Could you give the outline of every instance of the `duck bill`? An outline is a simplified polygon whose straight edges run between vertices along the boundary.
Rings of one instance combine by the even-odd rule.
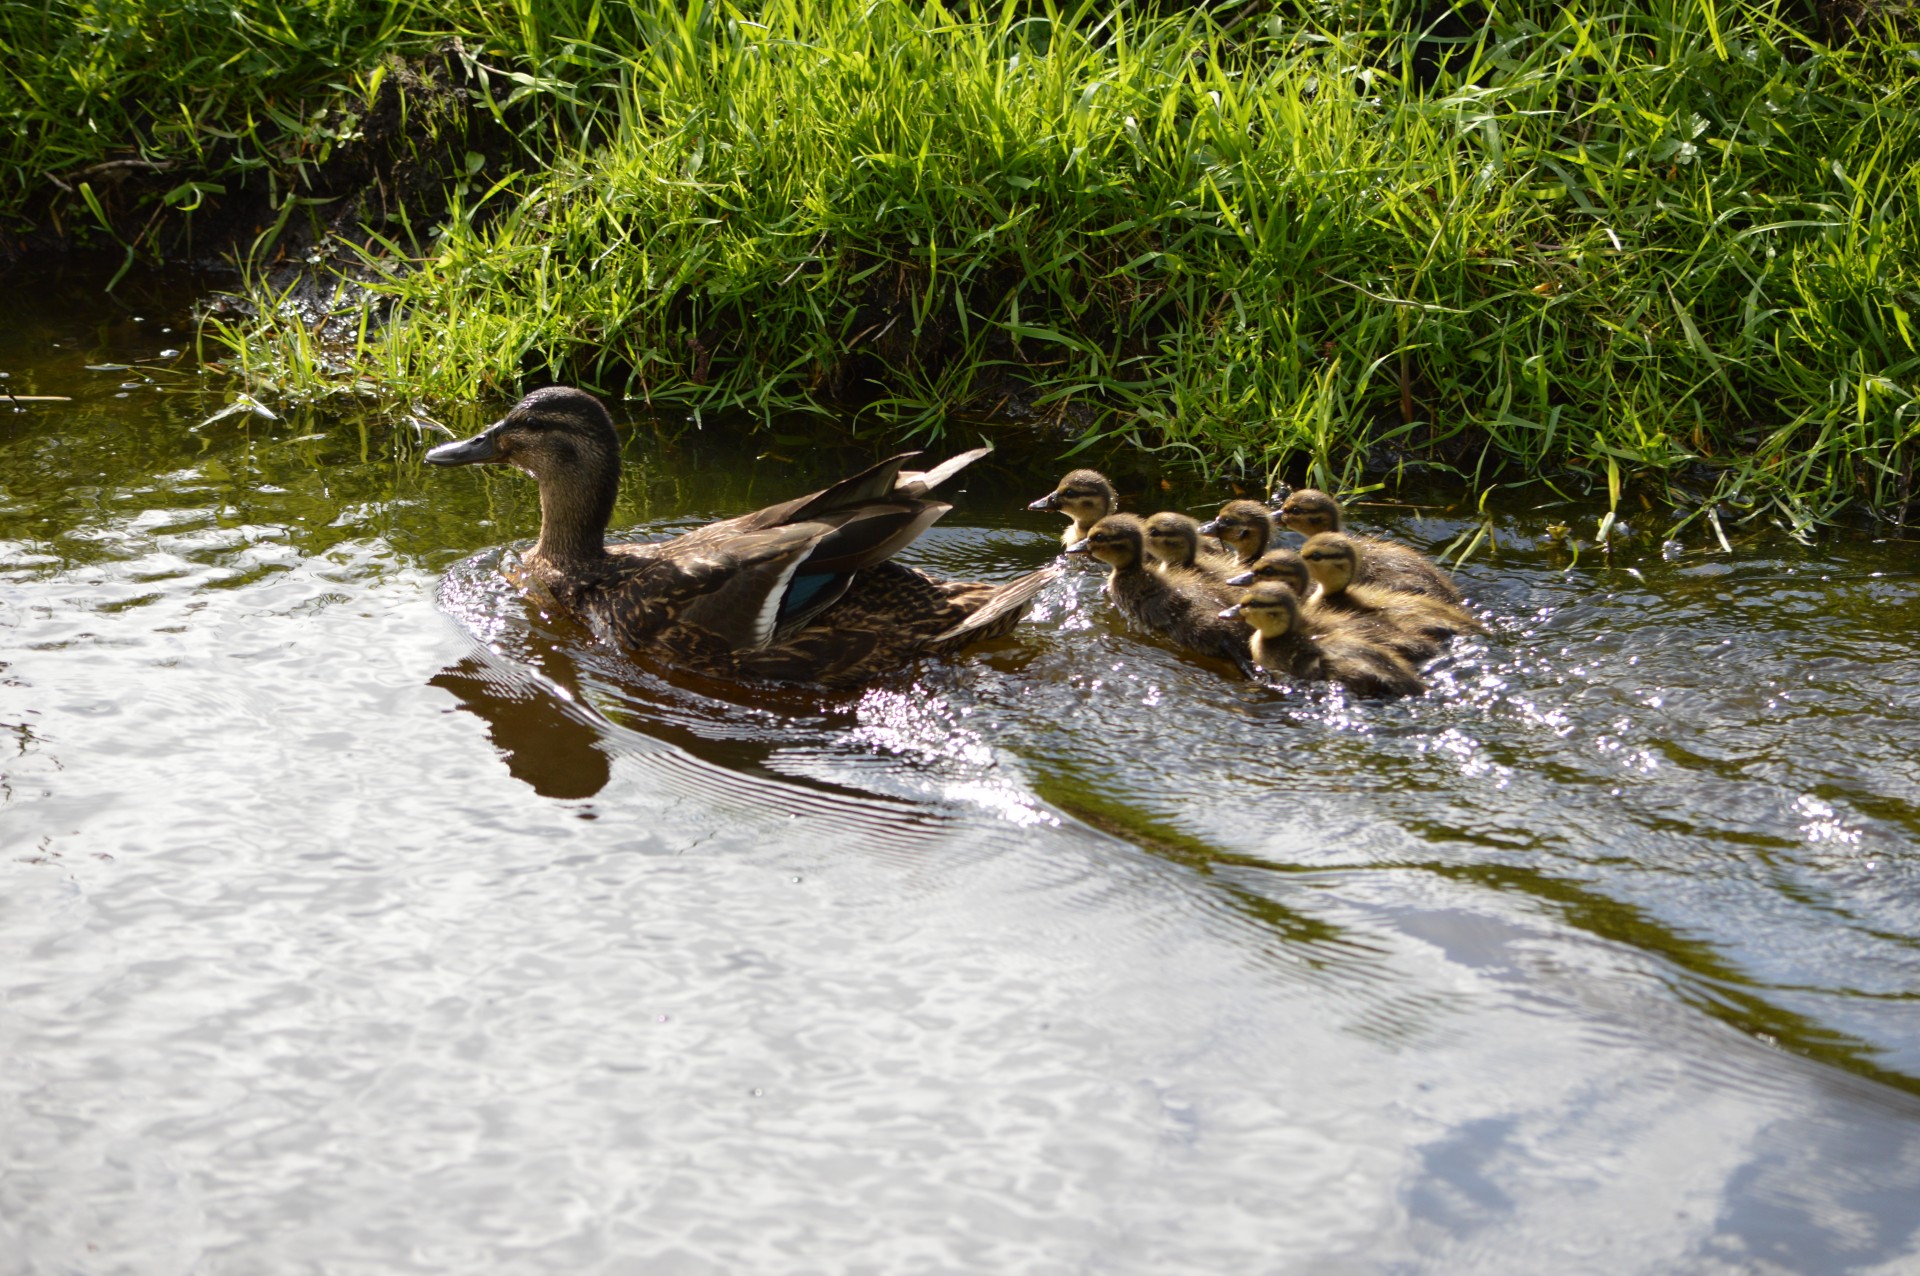
[[[1220,611],[1217,618],[1230,620],[1241,617],[1242,613],[1241,606],[1237,604]]]
[[[1218,535],[1222,527],[1221,519],[1214,519],[1198,526],[1198,533],[1204,535]]]
[[[426,463],[439,466],[454,466],[497,462],[503,459],[497,440],[505,422],[497,422],[486,430],[470,439],[442,444],[428,451],[423,458]]]
[[[1065,547],[1064,552],[1070,554],[1088,554],[1092,551],[1090,539],[1083,539]]]
[[[1054,492],[1029,503],[1026,508],[1033,511],[1055,511],[1058,507],[1058,493]]]
[[[1225,584],[1238,587],[1251,586],[1255,581],[1255,574],[1251,570],[1225,579]]]

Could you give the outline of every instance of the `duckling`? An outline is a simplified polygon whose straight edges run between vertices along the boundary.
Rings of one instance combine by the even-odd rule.
[[[1246,500],[1234,500],[1223,506],[1217,517],[1199,528],[1200,533],[1215,535],[1236,554],[1242,567],[1249,567],[1261,557],[1269,547],[1274,531],[1271,513],[1257,502]]]
[[[1262,581],[1275,581],[1291,588],[1302,601],[1309,620],[1325,620],[1328,616],[1340,614],[1341,608],[1329,608],[1313,593],[1314,583],[1304,559],[1294,550],[1282,547],[1270,550],[1249,570],[1229,578],[1226,583],[1231,586],[1251,586]],[[1392,617],[1373,612],[1363,613],[1346,611],[1350,629],[1364,638],[1390,648],[1415,666],[1441,652],[1441,642],[1396,624]]]
[[[538,481],[542,516],[539,540],[508,573],[516,584],[582,619],[602,640],[637,654],[718,676],[843,687],[859,685],[924,655],[945,654],[1011,630],[1058,568],[1044,569],[1002,584],[940,580],[889,560],[951,508],[927,492],[988,450],[965,453],[923,473],[903,469],[913,452],[889,458],[818,492],[654,543],[606,545],[605,535],[620,484],[619,442],[604,405],[585,391],[559,385],[530,393],[500,420],[472,439],[437,446],[424,457],[431,465],[510,464]]]
[[[1364,545],[1366,575],[1358,578],[1359,582],[1411,593],[1426,595],[1457,606],[1462,596],[1449,574],[1409,546],[1375,538],[1354,538]],[[1327,532],[1344,532],[1343,508],[1337,499],[1322,490],[1307,488],[1289,493],[1280,506],[1277,517],[1284,526],[1307,537]]]
[[[1238,569],[1238,560],[1210,540],[1203,543],[1196,520],[1182,513],[1166,511],[1151,516],[1145,523],[1146,544],[1156,569],[1198,571],[1210,577],[1223,580]]]
[[[1231,586],[1247,587],[1264,580],[1278,581],[1290,587],[1303,600],[1309,596],[1313,583],[1305,563],[1297,552],[1290,548],[1278,547],[1269,550],[1247,569],[1227,578],[1225,583]]]
[[[1400,591],[1365,582],[1370,547],[1358,538],[1335,532],[1323,532],[1308,538],[1299,552],[1319,588],[1313,597],[1316,604],[1334,612],[1376,615],[1403,631],[1441,643],[1460,633],[1485,631],[1479,621],[1461,607],[1426,594]]]
[[[1422,694],[1427,685],[1411,664],[1389,647],[1378,644],[1333,617],[1312,618],[1292,589],[1276,580],[1258,582],[1239,603],[1222,611],[1222,618],[1238,618],[1254,628],[1249,650],[1261,667],[1300,678],[1337,681],[1364,697]]]
[[[1145,523],[1135,515],[1113,514],[1096,523],[1085,540],[1069,547],[1068,553],[1088,553],[1111,567],[1106,589],[1116,608],[1134,625],[1167,638],[1186,650],[1230,661],[1249,676],[1253,676],[1246,629],[1221,615],[1221,607],[1234,596],[1224,585],[1197,572],[1157,573],[1147,568],[1145,558]]]
[[[1066,474],[1053,492],[1028,504],[1028,510],[1058,511],[1066,514],[1073,521],[1062,535],[1063,547],[1069,547],[1086,539],[1094,524],[1117,510],[1118,498],[1115,488],[1105,476],[1092,469],[1076,469]]]

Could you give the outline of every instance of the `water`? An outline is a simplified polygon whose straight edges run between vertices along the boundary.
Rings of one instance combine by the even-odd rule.
[[[535,531],[532,486],[513,473],[421,472],[412,429],[360,411],[216,420],[179,313],[194,282],[158,281],[117,308],[82,290],[28,289],[0,336],[9,389],[74,398],[0,415],[0,873],[0,1272],[1779,1272],[1920,1270],[1920,663],[1915,544],[1837,532],[1811,548],[1759,533],[1724,554],[1701,533],[1666,558],[1651,513],[1612,557],[1554,547],[1549,523],[1591,530],[1599,509],[1510,492],[1462,583],[1493,628],[1435,665],[1430,696],[1393,705],[1235,685],[1118,627],[1090,571],[1072,571],[1014,637],[848,696],[732,689],[640,671],[525,609],[475,555]],[[651,534],[786,497],[873,454],[640,426],[617,524]],[[912,554],[936,571],[1006,578],[1052,558],[1059,522],[1018,508],[1050,487],[1056,463],[1006,449],[959,484],[958,508]],[[1438,548],[1474,523],[1437,507],[1362,510],[1375,527]],[[1133,479],[1134,505],[1199,506],[1216,494]]]

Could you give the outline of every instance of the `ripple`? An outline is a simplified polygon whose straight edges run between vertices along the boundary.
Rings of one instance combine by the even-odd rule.
[[[1264,690],[1141,638],[1111,616],[1095,570],[1066,572],[1012,637],[847,694],[744,688],[646,668],[527,606],[472,547],[526,536],[537,513],[518,475],[418,474],[378,426],[288,414],[285,448],[192,427],[212,408],[90,404],[0,456],[0,625],[0,874],[0,1246],[31,1270],[1262,1270],[1281,1252],[1302,1270],[1899,1270],[1913,1261],[1920,1172],[1920,881],[1914,585],[1893,545],[1752,543],[1730,562],[1642,539],[1573,565],[1530,542],[1545,514],[1494,511],[1497,538],[1461,575],[1492,631],[1434,662],[1427,696],[1385,705],[1323,687]],[[637,430],[620,522],[650,537],[791,493],[800,467],[758,467],[684,432]],[[1055,521],[1021,514],[1031,474],[981,475],[913,560],[947,574],[1004,579],[1056,556]],[[1431,549],[1479,527],[1450,511],[1400,519],[1377,505],[1366,516]],[[1135,482],[1126,495],[1197,506],[1210,496]]]

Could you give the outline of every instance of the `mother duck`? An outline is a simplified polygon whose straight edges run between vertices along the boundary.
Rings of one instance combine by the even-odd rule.
[[[528,394],[506,416],[473,438],[436,447],[424,459],[436,465],[510,464],[538,481],[542,518],[540,537],[509,576],[584,621],[606,642],[673,664],[727,677],[842,686],[858,685],[924,655],[945,654],[1010,631],[1058,569],[1044,569],[1003,584],[940,580],[889,560],[951,508],[926,493],[989,450],[966,452],[927,472],[902,469],[915,452],[896,455],[814,494],[712,524],[659,543],[607,545],[604,539],[619,487],[619,444],[610,417],[598,398],[578,389],[557,385]]]

